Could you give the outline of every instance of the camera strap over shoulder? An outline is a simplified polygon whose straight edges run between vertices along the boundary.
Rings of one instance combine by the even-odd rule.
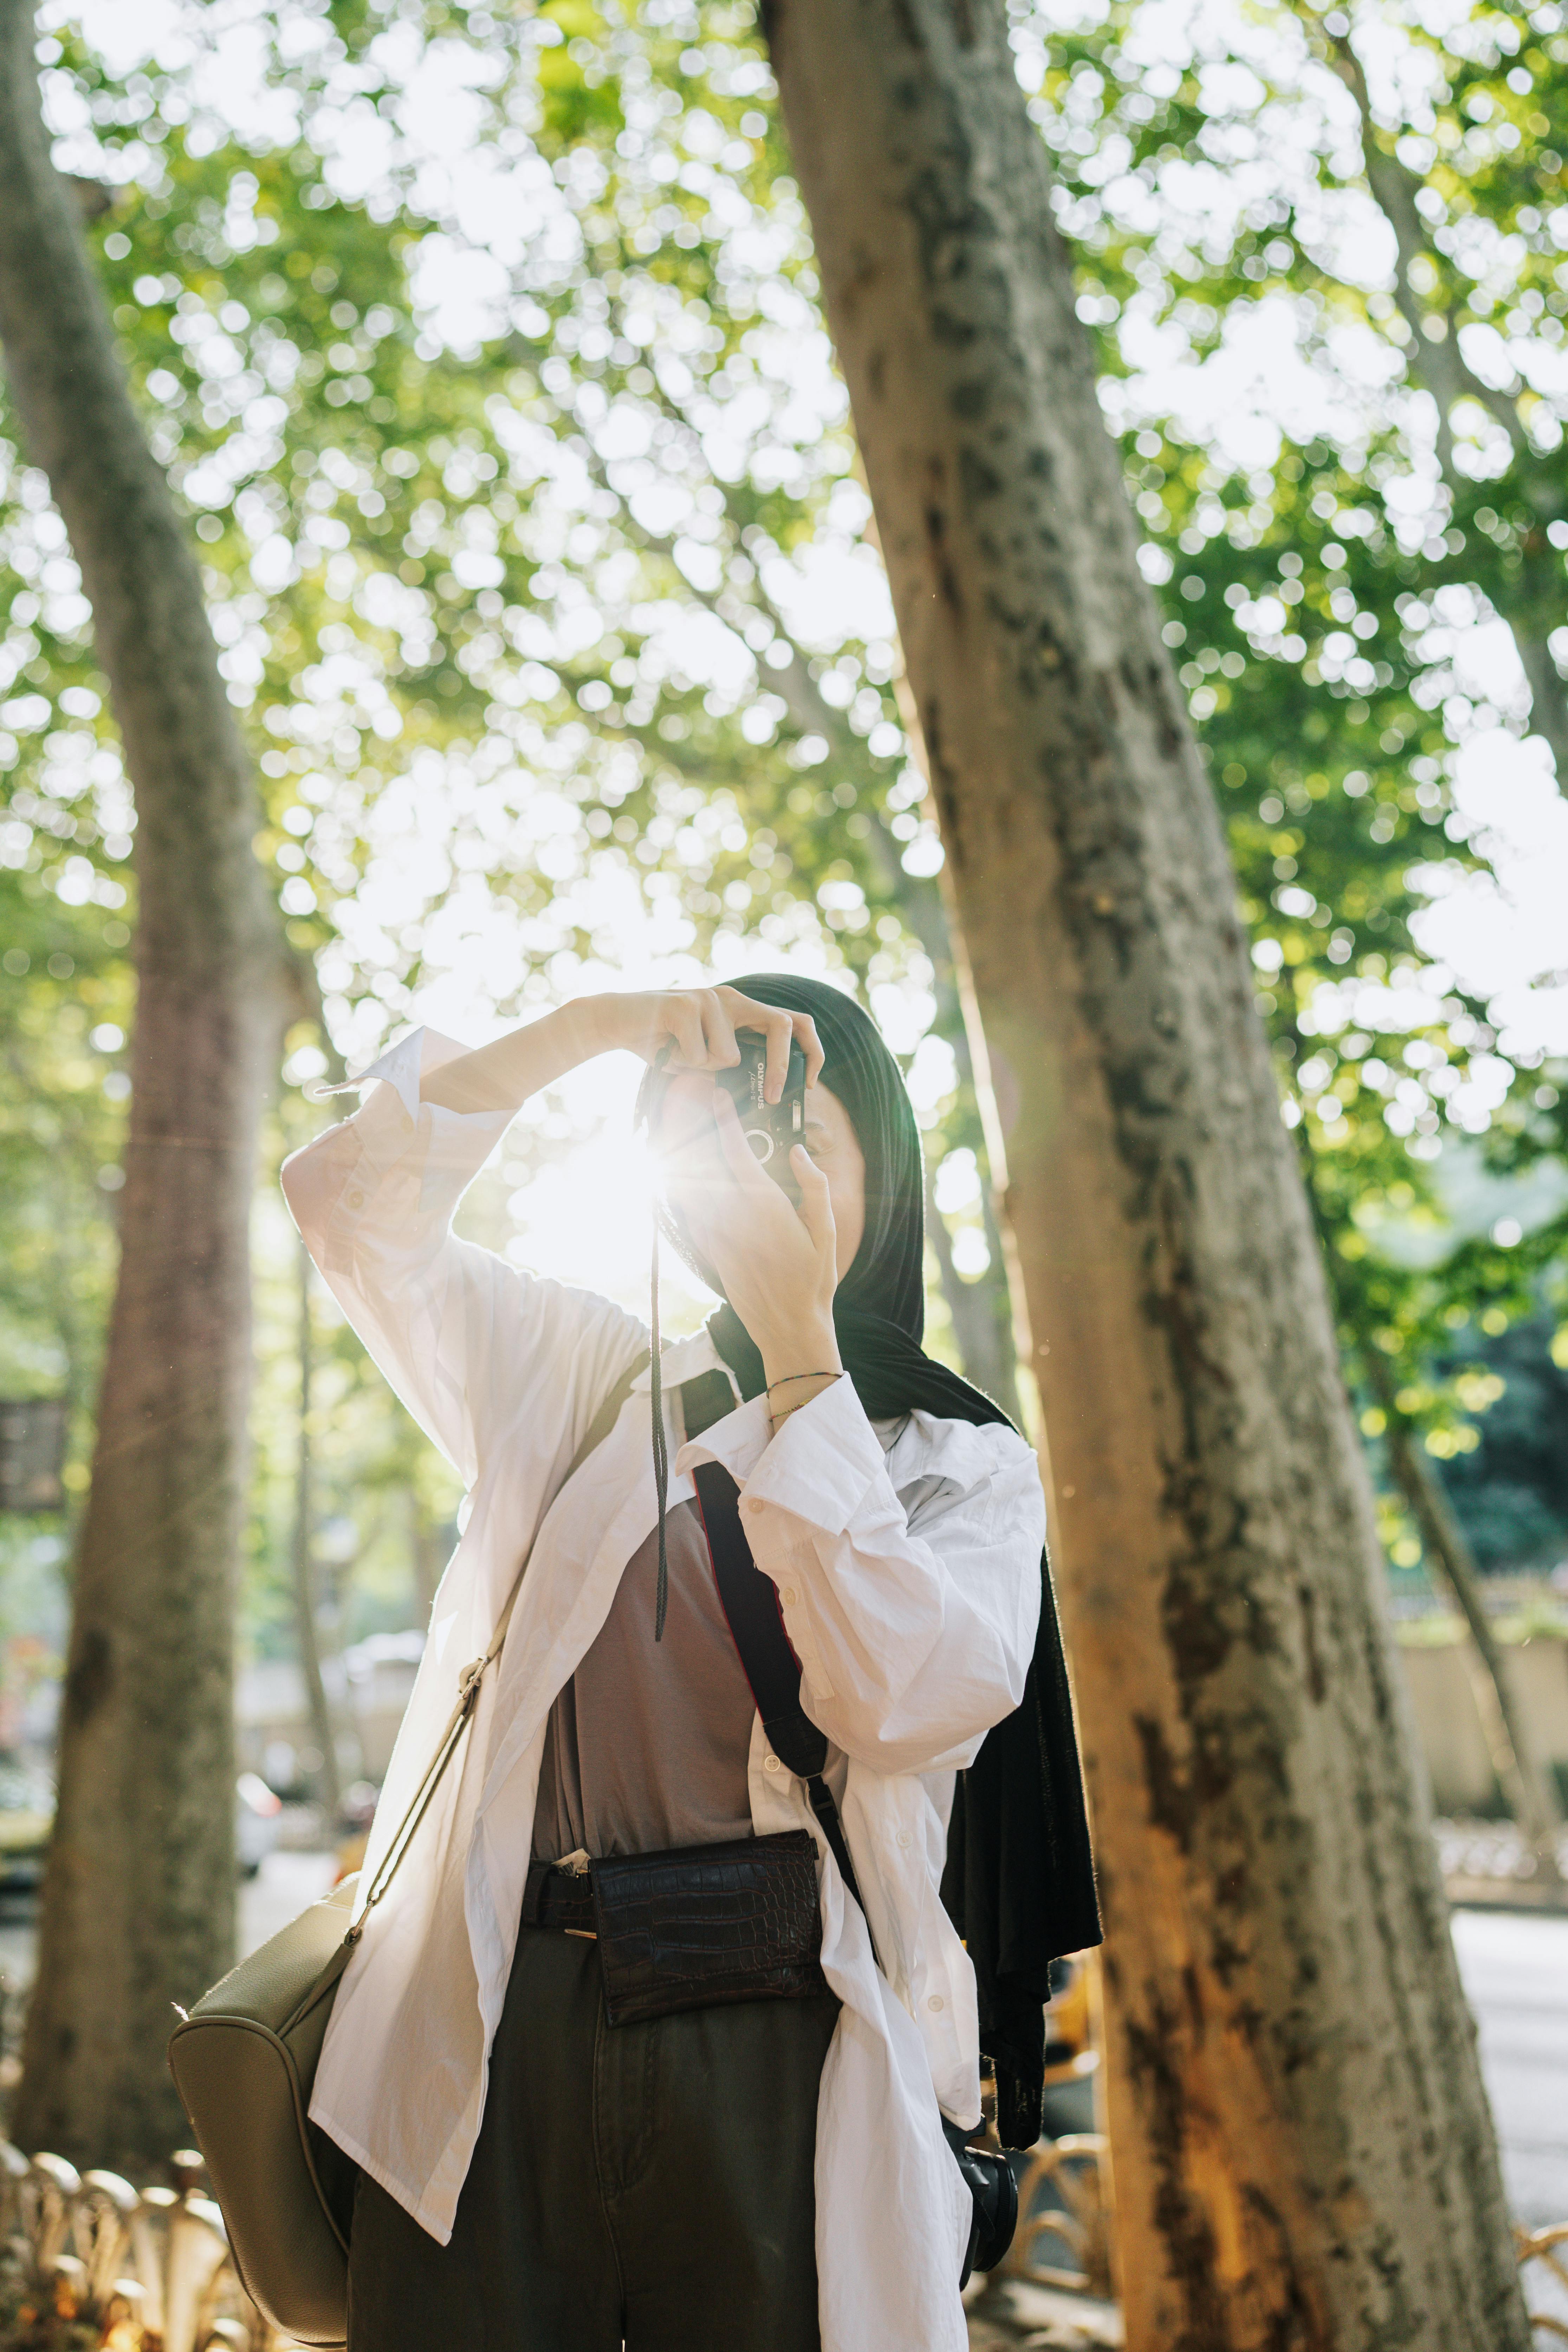
[[[809,1801],[848,1890],[864,1916],[865,1907],[836,1801],[823,1776],[827,1756],[827,1738],[805,1714],[800,1696],[801,1669],[781,1619],[776,1587],[756,1566],[741,1520],[737,1483],[721,1465],[709,1462],[692,1474],[721,1601],[773,1754],[805,1782]]]
[[[810,1803],[847,1888],[865,1918],[879,1968],[874,1932],[858,1886],[837,1806],[824,1778],[827,1738],[805,1714],[800,1699],[801,1668],[784,1626],[775,1585],[755,1564],[741,1517],[739,1486],[723,1465],[709,1461],[692,1473],[719,1593],[772,1752],[805,1783]],[[942,2130],[972,2200],[972,2227],[961,2266],[961,2289],[976,2265],[988,2269],[1005,2253],[1017,2224],[1017,2188],[1005,2157],[969,2147],[970,2132],[942,2116]],[[696,1434],[729,1405],[700,1395],[684,1414],[687,1435]]]

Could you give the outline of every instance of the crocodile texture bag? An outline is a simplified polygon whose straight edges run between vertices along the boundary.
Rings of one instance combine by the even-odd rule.
[[[820,1966],[821,1926],[815,1841],[805,1829],[763,1837],[595,1861],[591,1886],[607,2022],[613,2027],[684,2010],[764,1999],[802,1998],[828,1990]]]

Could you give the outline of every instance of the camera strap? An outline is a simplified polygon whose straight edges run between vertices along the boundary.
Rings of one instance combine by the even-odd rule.
[[[667,1538],[668,1455],[664,1417],[662,1378],[662,1345],[659,1322],[659,1230],[656,1216],[653,1224],[650,1294],[650,1393],[652,1445],[658,1517],[658,1556],[656,1598],[655,1642],[662,1642],[668,1606],[668,1576]]]
[[[760,1715],[770,1750],[805,1784],[808,1799],[847,1886],[864,1916],[866,1911],[836,1801],[823,1776],[827,1756],[826,1736],[807,1717],[800,1699],[801,1668],[783,1624],[775,1585],[755,1565],[739,1512],[739,1489],[731,1475],[719,1463],[699,1465],[693,1476],[717,1587],[733,1640]]]
[[[660,1265],[658,1216],[656,1211],[652,1220],[650,1289],[650,1393],[652,1447],[658,1516],[658,1554],[656,1596],[655,1643],[661,1643],[667,1616],[668,1583],[667,1528],[668,1509],[668,1458],[664,1417],[662,1381],[662,1347],[659,1313]],[[652,1087],[663,1076],[673,1048],[668,1041],[655,1056],[639,1097],[642,1119],[647,1122]]]
[[[784,1629],[775,1584],[756,1567],[740,1514],[738,1485],[723,1465],[710,1461],[695,1468],[693,1478],[720,1597],[773,1754],[805,1781],[809,1801],[847,1889],[865,1917],[876,1964],[882,1967],[836,1801],[823,1776],[827,1749],[826,1737],[807,1717],[800,1701],[801,1666]],[[972,2203],[972,2226],[961,2266],[961,2290],[977,2265],[989,2270],[1006,2252],[1017,2225],[1017,2188],[1005,2157],[969,2147],[970,2133],[942,2115],[942,2132],[963,2178]],[[707,1398],[692,1394],[720,1376],[704,1375],[685,1385],[686,1427],[689,1437],[729,1409],[728,1391],[716,1411],[706,1411]]]

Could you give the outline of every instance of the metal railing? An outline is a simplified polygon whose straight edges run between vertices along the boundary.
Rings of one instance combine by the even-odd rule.
[[[175,2186],[137,2189],[119,2175],[100,2169],[83,2173],[47,2152],[31,2158],[0,2141],[0,2347],[44,2343],[82,2352],[296,2352],[289,2339],[277,2336],[247,2296],[232,2264],[221,2210],[203,2190],[203,2162],[195,2151],[178,2151],[171,2162]],[[1110,2303],[1111,2290],[1107,2142],[1094,2133],[1041,2142],[1023,2161],[1018,2233],[996,2278]],[[1516,2230],[1517,2253],[1531,2300],[1539,2287],[1564,2314],[1531,2313],[1541,2341],[1568,2342],[1568,2221],[1547,2228]]]
[[[43,2342],[76,2352],[138,2352],[155,2345],[160,2352],[286,2352],[286,2340],[277,2337],[245,2294],[233,2267],[221,2210],[202,2189],[203,2162],[195,2151],[179,2150],[171,2163],[176,2186],[137,2189],[119,2175],[100,2169],[81,2174],[65,2159],[46,2152],[28,2158],[9,2143],[0,2142],[0,2347]]]

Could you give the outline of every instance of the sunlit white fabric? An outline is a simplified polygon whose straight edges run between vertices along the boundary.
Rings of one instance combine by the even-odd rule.
[[[362,1885],[367,1884],[446,1724],[460,1670],[484,1651],[531,1538],[538,1537],[500,1659],[486,1681],[469,1738],[342,1978],[315,2084],[311,2117],[436,2238],[447,2242],[483,2110],[488,2064],[515,1944],[549,1707],[603,1624],[622,1570],[656,1523],[647,1367],[588,1475],[549,1502],[599,1402],[647,1339],[643,1325],[602,1297],[529,1275],[449,1233],[452,1210],[510,1122],[505,1113],[459,1114],[420,1100],[420,1079],[463,1049],[421,1030],[384,1055],[363,1108],[287,1162],[283,1188],[312,1257],[392,1386],[468,1485],[462,1537],[437,1594],[427,1644],[374,1821]],[[756,1561],[777,1583],[809,1714],[832,1742],[829,1769],[886,1977],[797,1783],[769,1753],[754,1722],[748,1777],[756,1833],[808,1826],[819,1841],[826,1975],[844,2005],[821,2081],[816,2166],[819,2285],[824,2352],[963,2352],[966,2334],[955,2282],[969,2225],[969,2198],[941,2133],[939,2108],[966,2126],[980,2116],[973,1972],[937,1894],[955,1770],[971,1759],[987,1728],[1019,1703],[1036,1631],[1045,1507],[1033,1454],[1010,1428],[910,1416],[876,1430],[842,1379],[772,1431],[764,1398],[740,1406],[675,1455],[669,1501],[691,1496],[690,1470],[711,1458],[733,1473]],[[665,1390],[721,1364],[702,1333],[664,1351]]]

